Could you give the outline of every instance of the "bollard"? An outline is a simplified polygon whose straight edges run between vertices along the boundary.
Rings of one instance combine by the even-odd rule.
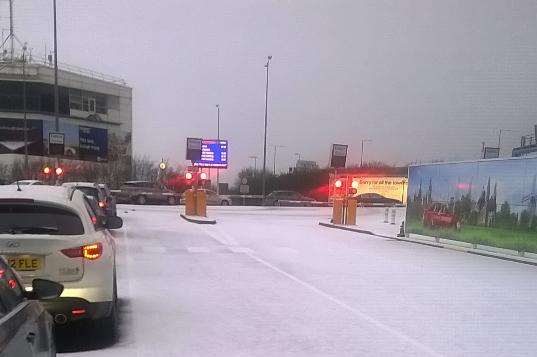
[[[400,231],[397,236],[398,237],[406,237],[405,230],[405,223],[403,220],[400,227]]]
[[[356,225],[356,218],[357,204],[357,200],[352,198],[348,198],[350,199],[347,199],[347,207],[346,211],[345,224],[348,225]]]
[[[391,215],[391,224],[394,225],[395,225],[396,216],[396,212],[395,207],[393,210],[392,208]]]
[[[205,217],[207,216],[206,211],[206,192],[203,190],[198,190],[196,193],[196,215],[198,216]]]
[[[388,219],[389,215],[389,208],[386,208],[385,210],[385,214],[384,223],[389,223]]]
[[[333,202],[333,208],[332,223],[335,224],[343,224],[343,211],[344,201],[343,199],[336,198]]]
[[[196,214],[196,206],[195,191],[191,189],[190,189],[185,192],[185,214],[188,216],[195,216]]]

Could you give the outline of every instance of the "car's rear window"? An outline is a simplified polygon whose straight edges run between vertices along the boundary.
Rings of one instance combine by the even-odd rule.
[[[97,200],[99,200],[99,191],[97,188],[89,187],[78,186],[75,188],[83,192],[86,196],[90,196],[96,199]]]
[[[80,235],[84,234],[84,228],[81,219],[76,213],[60,208],[34,204],[5,203],[0,205],[0,234],[61,235]]]

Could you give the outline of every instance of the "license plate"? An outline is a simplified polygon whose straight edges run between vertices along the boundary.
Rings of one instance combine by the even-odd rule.
[[[31,271],[40,270],[43,266],[43,258],[29,255],[22,255],[20,256],[10,256],[6,257],[9,265],[14,269],[18,271]]]

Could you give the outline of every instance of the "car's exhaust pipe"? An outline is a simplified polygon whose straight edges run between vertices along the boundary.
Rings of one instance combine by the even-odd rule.
[[[59,313],[61,314],[55,314],[54,319],[55,323],[62,325],[66,323],[67,321],[67,316],[64,314]]]

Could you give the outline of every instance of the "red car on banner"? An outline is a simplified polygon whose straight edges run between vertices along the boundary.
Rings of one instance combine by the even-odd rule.
[[[428,206],[423,212],[423,217],[422,222],[425,227],[436,227],[455,228],[460,229],[460,222],[457,216],[449,209],[448,205],[444,203],[436,202]]]

